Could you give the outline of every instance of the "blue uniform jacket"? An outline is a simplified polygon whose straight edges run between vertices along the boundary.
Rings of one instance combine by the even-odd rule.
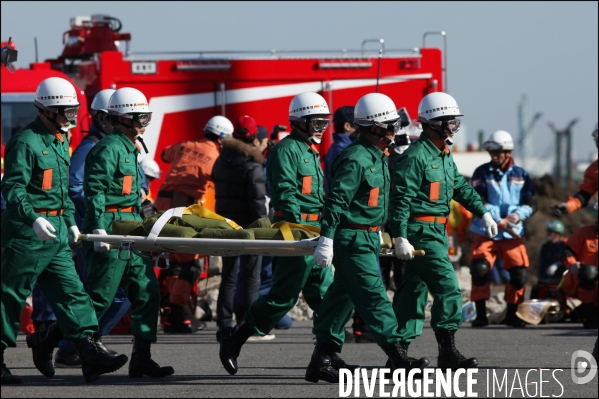
[[[470,183],[473,188],[477,191],[485,203],[485,206],[496,222],[515,212],[519,215],[521,220],[513,230],[517,234],[522,235],[523,229],[522,221],[533,215],[533,208],[525,203],[527,197],[532,197],[534,194],[534,187],[530,177],[526,171],[520,167],[515,165],[512,160],[511,166],[504,172],[494,168],[489,162],[478,167],[473,174]],[[472,224],[470,230],[477,234],[481,235],[485,235],[485,230],[480,219],[476,218]],[[514,238],[508,233],[500,229],[494,240],[510,239]]]
[[[96,143],[92,139],[84,138],[76,148],[71,157],[71,163],[69,171],[69,189],[68,194],[75,206],[75,220],[79,229],[81,229],[83,220],[85,213],[85,198],[83,189],[84,187],[84,172],[85,160],[88,154]],[[94,122],[90,128],[90,133],[94,135],[100,140],[105,136]],[[139,166],[140,174],[141,172],[142,188],[148,194],[148,187],[146,178],[143,169]]]
[[[339,153],[356,139],[344,133],[333,133],[332,137],[334,142],[330,147],[325,156],[324,167],[324,186],[325,194],[328,193],[328,185],[327,181],[329,172],[333,162]]]

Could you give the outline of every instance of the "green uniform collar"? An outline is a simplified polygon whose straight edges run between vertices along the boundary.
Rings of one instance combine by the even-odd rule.
[[[36,132],[39,132],[40,136],[42,139],[45,145],[48,147],[52,145],[55,139],[55,134],[50,131],[46,126],[38,115],[34,121],[34,124],[36,128]],[[64,140],[64,134],[63,136],[63,142]]]
[[[116,128],[113,128],[113,130],[111,134],[114,135],[120,139],[125,145],[126,149],[130,152],[135,152],[135,153],[139,152],[139,151],[135,143],[130,140],[123,132]]]
[[[431,141],[429,137],[424,134],[422,134],[419,139],[419,141],[422,141],[425,148],[429,151],[431,155],[436,156],[443,156],[444,154],[448,154],[450,153],[449,149],[445,146],[445,150],[439,150],[439,148]]]
[[[291,138],[297,141],[302,148],[302,149],[306,150],[310,149],[315,152],[318,153],[318,151],[315,146],[314,144],[308,142],[301,136],[299,132],[298,132],[294,129],[292,129],[292,131],[289,136]]]

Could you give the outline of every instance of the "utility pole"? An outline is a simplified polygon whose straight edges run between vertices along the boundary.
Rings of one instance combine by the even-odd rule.
[[[547,123],[556,136],[556,157],[555,178],[559,185],[563,187],[564,183],[562,176],[562,142],[563,138],[566,138],[566,163],[565,167],[566,177],[566,183],[567,185],[571,184],[572,170],[571,147],[572,138],[571,129],[578,121],[578,117],[569,122],[566,128],[558,130],[552,122]]]
[[[521,165],[523,169],[527,170],[528,166],[527,163],[530,156],[532,155],[531,150],[531,141],[529,135],[536,121],[543,115],[539,112],[536,112],[531,121],[530,117],[530,113],[528,100],[526,95],[522,94],[522,99],[518,106],[519,126],[519,153],[521,157]]]

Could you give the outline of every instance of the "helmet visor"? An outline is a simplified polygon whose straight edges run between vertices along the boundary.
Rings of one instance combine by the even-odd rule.
[[[400,125],[401,119],[396,119],[398,120],[388,122],[386,123],[382,123],[374,121],[375,125],[382,128],[395,134],[397,134],[401,126]]]
[[[445,127],[454,134],[458,132],[460,128],[460,123],[461,123],[460,119],[455,119],[443,121],[443,126]]]
[[[500,151],[503,149],[502,145],[493,141],[486,141],[483,146],[485,150],[490,152],[493,151]]]
[[[78,112],[79,107],[77,106],[78,107],[59,108],[57,109],[57,113],[63,116],[68,120],[66,121],[72,122],[76,119]]]
[[[133,116],[133,120],[139,122],[142,127],[146,127],[150,124],[151,120],[152,113],[139,113],[141,114],[136,114]]]
[[[314,129],[315,131],[320,132],[325,130],[328,126],[330,122],[331,121],[327,118],[311,118],[310,123]]]

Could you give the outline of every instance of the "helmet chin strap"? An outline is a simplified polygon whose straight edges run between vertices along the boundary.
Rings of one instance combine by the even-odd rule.
[[[317,138],[309,134],[309,127],[308,129],[304,129],[299,126],[299,124],[295,124],[294,127],[295,128],[300,132],[302,136],[309,141],[315,144],[320,144],[322,141],[322,139]],[[307,127],[309,122],[305,122]]]
[[[50,118],[46,116],[47,118],[52,124],[56,129],[56,130],[66,134],[68,133],[68,126],[66,127],[62,127],[62,125],[56,122],[56,117],[57,119],[58,114],[52,113],[53,114],[52,118]]]
[[[445,144],[449,145],[453,145],[454,143],[453,139],[446,134],[444,129],[441,127],[442,130],[440,131],[435,130],[437,129],[431,129],[434,131],[444,140]]]

